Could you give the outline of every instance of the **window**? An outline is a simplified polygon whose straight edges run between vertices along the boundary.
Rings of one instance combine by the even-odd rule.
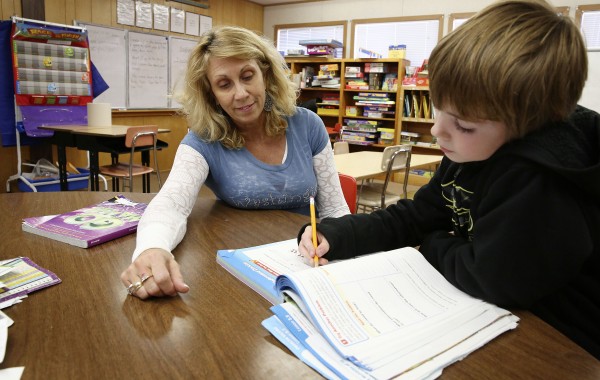
[[[388,50],[390,45],[406,45],[406,57],[413,66],[420,66],[424,60],[428,58],[431,52],[442,36],[442,23],[443,15],[433,15],[429,16],[407,17],[388,19],[353,20],[352,25],[353,31],[352,50],[354,58],[366,57],[369,51],[377,54],[384,58],[388,57]]]
[[[333,39],[344,43],[346,31],[346,21],[332,21],[334,22],[306,24],[275,25],[275,38],[277,49],[287,55],[288,49],[303,49],[306,54],[306,47],[298,44],[299,40],[316,39]],[[343,58],[343,49],[337,49],[336,54],[336,58]]]
[[[448,33],[452,32],[466,21],[477,12],[469,12],[467,13],[453,13],[449,15],[448,29]],[[555,7],[557,13],[561,14],[565,16],[569,16],[569,6],[562,6],[560,7]]]
[[[454,30],[464,23],[466,21],[472,16],[476,13],[475,12],[472,12],[468,13],[454,13],[450,14],[448,25],[448,33],[452,32]]]
[[[579,24],[587,46],[588,50],[595,50],[600,49],[600,5],[583,5],[578,7],[576,13],[577,23]]]

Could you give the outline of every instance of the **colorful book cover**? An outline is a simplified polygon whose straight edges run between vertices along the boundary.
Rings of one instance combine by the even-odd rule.
[[[15,298],[21,298],[34,291],[60,283],[61,281],[56,274],[46,269],[39,266],[27,257],[20,257],[0,262],[0,284],[3,284],[0,288],[0,303]]]
[[[278,275],[286,273],[290,273],[312,267],[305,262],[303,257],[298,251],[298,245],[296,239],[292,239],[284,241],[248,248],[233,250],[219,250],[217,253],[217,262],[234,276],[258,293],[274,305],[284,301],[277,293],[275,289],[275,281]]]
[[[119,195],[106,201],[80,209],[62,214],[27,218],[23,220],[22,227],[23,231],[50,238],[83,248],[88,248],[132,233],[137,230],[138,223],[147,205],[143,203],[136,203],[123,196]]]

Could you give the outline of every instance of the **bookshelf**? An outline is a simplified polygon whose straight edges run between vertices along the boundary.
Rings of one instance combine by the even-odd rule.
[[[431,134],[430,130],[434,123],[435,112],[429,97],[429,88],[424,86],[401,86],[399,97],[402,103],[402,114],[400,118],[400,126],[401,134],[400,139],[402,143],[409,142],[413,145],[413,151],[423,154],[441,154],[439,147],[436,143],[434,138]]]
[[[306,87],[300,89],[298,105],[316,98],[323,99],[332,94],[339,98],[339,105],[328,107],[328,111],[323,112],[320,108],[325,106],[317,101],[317,112],[327,127],[333,127],[337,122],[346,128],[343,134],[347,136],[349,123],[370,122],[378,123],[379,136],[385,132],[385,137],[390,137],[383,143],[377,142],[363,146],[360,141],[350,141],[350,151],[373,150],[382,150],[387,146],[410,142],[413,146],[413,153],[423,154],[442,155],[431,134],[430,130],[434,122],[434,113],[429,96],[429,88],[421,86],[402,86],[401,82],[405,74],[405,67],[410,64],[407,60],[390,58],[384,59],[369,58],[359,59],[337,59],[322,57],[286,57],[286,61],[291,70],[293,78],[300,84],[300,74],[309,66],[316,75],[322,65],[338,64],[340,88]],[[386,89],[362,88],[346,88],[346,84],[353,79],[352,70],[360,71],[368,85],[368,74],[365,78],[365,68],[374,64],[384,64],[386,74],[395,74],[398,78],[396,88],[389,89],[389,82]],[[374,112],[365,116],[365,106],[357,105],[357,98],[365,94],[386,98],[395,103],[386,108],[394,114],[388,113],[378,115]],[[419,186],[428,182],[435,167],[427,168],[410,173],[409,184]],[[393,180],[400,183],[403,179],[403,174],[396,174]],[[407,95],[410,100],[407,108],[404,100]],[[382,88],[384,83],[380,82],[377,88]],[[418,112],[413,112],[416,103]],[[383,74],[381,80],[386,79]]]
[[[343,134],[345,138],[355,138],[350,135],[356,133],[355,140],[351,140],[351,151],[370,149],[381,150],[389,145],[401,144],[400,131],[402,112],[401,89],[399,84],[405,73],[405,66],[409,65],[409,61],[401,59],[377,59],[373,58],[359,59],[336,59],[324,57],[286,57],[286,61],[292,71],[292,78],[301,87],[298,104],[305,104],[310,101],[316,99],[317,112],[327,127],[332,127],[339,122],[344,128]],[[339,88],[330,88],[322,87],[317,84],[313,86],[306,83],[302,75],[308,71],[316,76],[323,67],[337,67],[331,76],[339,78]],[[365,129],[378,133],[371,133],[372,137],[366,137],[369,141],[359,141],[365,136],[360,136],[360,131],[369,136],[369,132],[361,131],[361,126],[366,124]],[[367,83],[362,85],[353,83],[354,88],[347,88],[345,84],[362,79]],[[392,75],[397,78],[395,88],[391,79]],[[331,104],[337,96],[338,104]],[[379,141],[379,136],[385,137],[383,141]],[[385,101],[390,104],[380,104]],[[368,82],[371,76],[372,82]]]

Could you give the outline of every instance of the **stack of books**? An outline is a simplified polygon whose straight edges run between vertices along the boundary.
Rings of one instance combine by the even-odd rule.
[[[345,82],[346,80],[345,89],[362,90],[369,90],[369,85],[364,79],[364,74],[362,71],[362,67],[358,66],[346,66],[345,71]]]
[[[312,40],[300,40],[298,45],[306,46],[308,56],[319,57],[323,57],[334,58],[336,55],[336,49],[343,49],[343,44],[339,41],[332,39],[316,39]]]
[[[326,88],[340,88],[340,78],[338,74],[339,70],[339,64],[325,64],[320,66],[319,71],[317,75],[313,77],[313,86],[316,87],[320,86]]]
[[[217,262],[237,278],[265,297],[274,305],[271,309],[273,315],[262,322],[263,327],[306,364],[328,379],[340,378],[345,379],[435,378],[441,374],[444,368],[468,355],[503,333],[517,327],[519,319],[508,311],[468,295],[457,289],[429,264],[419,251],[409,247],[336,262],[315,268],[311,267],[298,252],[296,238],[268,245],[235,250],[222,250],[217,253]]]
[[[355,105],[363,108],[362,115],[366,117],[375,118],[393,118],[395,114],[395,101],[391,99],[387,93],[374,93],[360,92],[352,98],[356,100]]]
[[[327,93],[322,96],[321,102],[317,103],[318,108],[317,109],[317,114],[324,116],[339,116],[339,105],[340,103],[339,94],[333,93]]]
[[[381,125],[380,121],[363,120],[345,119],[341,135],[341,140],[346,141],[351,144],[362,145],[371,145],[376,143],[379,141],[380,131],[377,130]]]

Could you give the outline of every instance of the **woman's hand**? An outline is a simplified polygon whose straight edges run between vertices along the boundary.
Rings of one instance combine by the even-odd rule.
[[[127,288],[128,293],[141,299],[145,299],[151,296],[158,297],[167,296],[175,296],[179,293],[187,293],[190,289],[184,282],[180,270],[179,265],[170,253],[164,250],[156,248],[152,248],[141,253],[121,275],[122,282]]]
[[[313,244],[312,237],[312,228],[309,224],[305,229],[301,236],[301,239],[299,245],[299,251],[311,264],[315,255],[319,256],[319,264],[323,265],[328,263],[328,260],[322,257],[329,251],[330,246],[324,236],[317,231],[317,237],[318,245],[316,249]]]

